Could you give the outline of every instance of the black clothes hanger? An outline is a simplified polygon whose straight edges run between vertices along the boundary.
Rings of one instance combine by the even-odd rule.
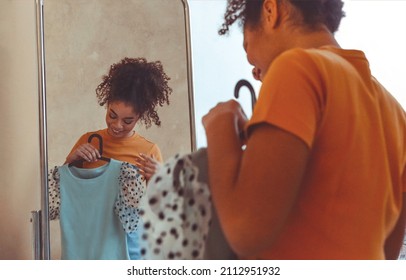
[[[252,112],[254,109],[256,102],[256,98],[255,91],[251,83],[244,79],[242,79],[237,82],[237,83],[234,90],[234,96],[237,98],[239,98],[239,92],[242,87],[245,86],[249,89],[251,97]],[[246,137],[244,133],[244,131],[241,131],[239,135],[240,139],[245,139]]]
[[[237,82],[237,83],[234,90],[234,96],[237,98],[239,98],[239,92],[241,88],[241,87],[246,86],[249,90],[251,95],[252,111],[254,110],[256,99],[255,91],[251,83],[244,79],[242,79]]]
[[[111,159],[106,157],[102,156],[103,152],[103,140],[101,136],[102,135],[96,134],[98,133],[94,133],[90,135],[88,139],[88,143],[92,143],[91,142],[93,138],[97,138],[99,142],[99,153],[101,157],[100,156],[99,160],[103,160],[107,162],[110,162]],[[69,166],[70,167],[74,165],[76,166],[77,165],[82,166],[82,164],[84,160],[82,159],[83,160],[79,160],[69,163],[68,167]]]

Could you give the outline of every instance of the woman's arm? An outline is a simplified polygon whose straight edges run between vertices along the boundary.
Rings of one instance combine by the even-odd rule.
[[[290,133],[268,124],[260,124],[253,128],[244,151],[241,147],[242,143],[238,137],[241,126],[240,108],[233,101],[217,105],[203,120],[207,135],[210,184],[214,203],[225,235],[234,251],[240,256],[250,256],[270,247],[284,224],[296,199],[299,188],[306,165],[309,151],[308,146],[301,140]]]

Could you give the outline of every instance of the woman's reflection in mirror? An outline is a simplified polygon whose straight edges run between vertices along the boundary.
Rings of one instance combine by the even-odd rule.
[[[96,93],[99,105],[107,107],[105,117],[107,128],[89,132],[82,135],[71,150],[66,159],[65,165],[82,159],[82,168],[94,168],[106,163],[98,160],[101,156],[98,149],[98,143],[88,143],[88,137],[95,132],[103,137],[103,156],[130,163],[136,165],[147,180],[153,175],[163,160],[159,147],[154,143],[140,135],[134,130],[136,123],[142,123],[147,129],[153,124],[160,126],[161,122],[157,110],[157,106],[169,105],[169,96],[173,90],[168,86],[169,77],[165,74],[161,61],[149,62],[144,58],[124,58],[117,63],[111,65],[107,75],[102,76],[102,82],[96,87]]]

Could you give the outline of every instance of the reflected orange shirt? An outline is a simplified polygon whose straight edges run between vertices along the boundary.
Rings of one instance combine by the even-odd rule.
[[[81,136],[72,149],[70,153],[76,150],[78,146],[88,142],[88,139],[91,134],[96,133],[102,136],[103,142],[103,156],[130,163],[135,165],[136,161],[136,156],[142,153],[154,157],[157,161],[161,162],[163,161],[161,152],[157,145],[136,133],[133,136],[124,138],[115,138],[108,134],[107,129],[104,129],[93,132],[89,132]],[[95,168],[106,163],[103,161],[91,162],[93,163],[83,162],[83,168]],[[98,138],[93,138],[91,143],[94,147],[99,148]]]

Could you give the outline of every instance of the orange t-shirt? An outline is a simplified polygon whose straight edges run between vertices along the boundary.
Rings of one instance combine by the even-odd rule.
[[[102,156],[130,163],[135,165],[136,161],[136,156],[142,153],[154,157],[157,161],[161,162],[163,161],[162,156],[160,150],[157,145],[153,143],[136,133],[135,132],[133,136],[125,138],[115,138],[108,134],[107,129],[104,129],[93,132],[89,132],[81,136],[72,149],[70,153],[71,153],[80,145],[88,142],[88,139],[91,134],[96,133],[100,135],[103,140],[103,152]],[[98,161],[92,163],[84,162],[83,165],[84,168],[91,168],[100,166],[106,163],[102,161]],[[93,138],[91,142],[94,147],[99,148],[98,138]]]
[[[310,158],[297,201],[286,224],[272,248],[264,248],[263,252],[250,258],[277,259],[384,259],[384,242],[396,224],[402,204],[402,192],[406,192],[405,178],[406,154],[406,116],[404,111],[392,96],[371,75],[367,59],[361,51],[340,49],[328,46],[318,49],[295,49],[284,52],[272,63],[264,79],[253,115],[247,126],[248,134],[258,123],[268,123],[291,133],[304,141],[310,148]]]

